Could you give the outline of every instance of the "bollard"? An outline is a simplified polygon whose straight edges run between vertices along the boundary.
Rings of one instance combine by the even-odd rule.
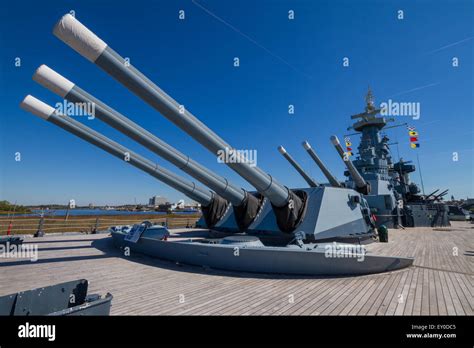
[[[377,229],[379,237],[379,241],[382,242],[387,243],[388,241],[388,230],[386,226],[384,225],[382,225]]]

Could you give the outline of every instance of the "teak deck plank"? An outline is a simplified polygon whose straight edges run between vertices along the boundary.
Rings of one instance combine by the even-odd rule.
[[[48,235],[42,238],[26,238],[25,243],[38,245],[39,262],[13,258],[0,258],[0,296],[8,294],[76,279],[84,278],[89,280],[89,293],[113,293],[111,315],[342,315],[474,315],[474,259],[465,252],[474,249],[472,225],[462,222],[454,222],[452,227],[444,229],[416,228],[389,231],[389,243],[375,243],[367,245],[368,252],[373,254],[415,257],[414,266],[398,271],[360,276],[332,277],[307,277],[236,273],[174,263],[136,254],[127,257],[114,247],[106,234],[88,235],[71,234],[57,235]],[[184,295],[184,303],[180,303],[180,295]],[[294,302],[289,301],[290,295],[294,295]],[[189,239],[180,236],[175,239]]]

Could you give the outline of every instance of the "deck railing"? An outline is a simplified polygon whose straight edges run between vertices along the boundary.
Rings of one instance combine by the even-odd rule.
[[[73,232],[92,233],[107,230],[112,226],[123,225],[131,225],[145,221],[149,221],[153,223],[165,225],[171,228],[186,227],[194,227],[199,218],[198,215],[187,216],[127,215],[106,215],[104,216],[82,216],[30,217],[0,217],[0,235],[15,234],[35,234],[39,229],[45,233],[54,233]]]

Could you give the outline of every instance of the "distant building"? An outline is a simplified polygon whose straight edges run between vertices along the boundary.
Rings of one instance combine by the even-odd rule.
[[[166,197],[159,196],[155,196],[149,199],[149,206],[156,207],[166,204],[168,201]]]

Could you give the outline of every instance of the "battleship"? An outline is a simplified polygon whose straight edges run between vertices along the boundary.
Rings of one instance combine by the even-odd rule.
[[[393,123],[394,119],[385,117],[376,117],[382,110],[375,107],[372,92],[369,88],[366,98],[365,112],[350,117],[357,120],[348,130],[354,130],[361,135],[358,151],[358,155],[355,160],[351,160],[352,154],[344,150],[337,136],[331,136],[330,140],[347,168],[343,175],[348,178],[343,182],[338,181],[330,172],[312,148],[307,140],[302,143],[304,148],[322,171],[328,181],[327,186],[352,188],[363,195],[370,208],[370,214],[377,228],[383,226],[390,228],[409,227],[441,227],[450,225],[448,215],[448,206],[441,201],[443,196],[447,194],[448,190],[438,193],[439,189],[427,195],[422,194],[418,185],[410,180],[410,174],[416,171],[415,165],[400,158],[398,162],[394,162],[391,152],[388,135],[382,133],[389,122]],[[311,186],[316,183],[287,152],[281,145],[278,150],[284,157],[306,181]]]
[[[129,229],[117,228],[111,231],[113,241],[118,247],[177,262],[226,270],[265,273],[309,275],[339,275],[376,273],[394,270],[410,266],[413,262],[413,258],[408,258],[366,254],[364,249],[357,244],[329,242],[338,239],[349,241],[374,232],[374,228],[367,214],[368,206],[364,199],[354,190],[345,188],[320,187],[308,189],[300,189],[301,196],[305,198],[304,219],[289,230],[288,221],[280,216],[280,224],[287,223],[280,228],[277,216],[282,209],[277,210],[265,196],[256,218],[246,230],[242,231],[236,221],[240,216],[234,213],[231,205],[221,197],[157,165],[66,115],[60,114],[53,108],[29,94],[21,103],[22,108],[60,127],[119,158],[128,153],[130,164],[144,171],[200,203],[203,208],[204,219],[210,230],[198,230],[186,240],[168,241],[169,233],[166,227],[153,225],[149,223],[138,224]],[[221,238],[213,238],[210,232],[219,230],[221,220],[233,227],[234,231],[232,236]],[[259,236],[278,235],[278,245],[265,245]],[[224,214],[220,214],[213,205],[215,201],[226,206]],[[340,203],[341,207],[333,206]],[[291,215],[288,220],[293,221]]]
[[[135,67],[124,63],[124,59],[99,37],[70,16],[64,16],[54,28],[54,34],[88,59],[91,71],[87,79],[81,79],[74,67],[82,58],[59,41],[57,46],[40,50],[43,60],[33,59],[31,88],[51,105],[29,95],[22,100],[21,108],[41,118],[20,114],[17,122],[29,122],[39,136],[56,126],[68,133],[49,140],[58,145],[92,150],[86,167],[94,172],[94,162],[104,160],[110,155],[136,172],[126,179],[129,186],[156,185],[155,193],[166,185],[203,208],[201,216],[183,219],[153,216],[105,220],[94,232],[69,229],[70,221],[58,221],[54,229],[44,228],[32,218],[28,232],[22,230],[20,217],[7,232],[9,219],[4,217],[5,238],[0,237],[0,247],[35,248],[34,258],[3,252],[0,264],[3,282],[0,288],[0,315],[257,315],[366,316],[473,315],[469,286],[472,275],[472,225],[464,221],[452,221],[449,227],[441,213],[437,220],[418,211],[443,209],[444,201],[445,187],[424,191],[416,157],[405,155],[400,160],[393,143],[392,126],[401,126],[377,111],[371,92],[361,106],[362,115],[353,115],[350,131],[333,123],[334,133],[313,132],[322,142],[291,136],[302,156],[308,156],[308,163],[298,163],[300,158],[282,138],[267,140],[275,149],[274,153],[259,154],[258,166],[243,152],[234,156],[238,161],[220,160],[219,153],[233,155],[234,147],[221,137],[222,124],[204,114],[205,106],[194,116],[190,112],[196,106],[177,91],[171,97],[162,90],[171,79],[148,74],[154,67],[139,66],[148,76],[138,70],[137,60],[133,60]],[[151,107],[145,115],[141,109],[121,108],[114,94],[92,87],[107,81],[124,92],[122,98]],[[113,27],[93,27],[82,12],[83,21],[99,34],[104,34],[111,45],[121,45]],[[169,134],[160,127],[147,126],[153,120],[177,124],[177,134]],[[287,166],[293,184],[276,176],[277,166]],[[202,161],[208,150],[218,158],[213,169]],[[86,105],[78,118],[63,107]],[[59,64],[64,53],[71,53],[69,70]],[[131,55],[145,56],[146,46],[137,45]],[[354,151],[348,156],[347,136],[354,138]],[[245,184],[230,179],[229,168],[237,173]],[[452,209],[450,217],[466,220],[466,215]],[[39,238],[34,238],[35,225],[45,233]],[[53,174],[42,180],[54,185],[56,178]],[[169,63],[155,67],[161,71],[174,66]],[[66,300],[77,293],[80,300],[72,303]],[[119,177],[121,172],[115,169],[105,173]],[[193,142],[192,154],[182,144]],[[52,159],[59,166],[64,166],[60,156]],[[180,80],[182,88],[190,88],[185,78]],[[145,183],[142,171],[150,175],[150,182]],[[341,165],[342,171],[331,167],[334,162]],[[75,143],[76,136],[89,144]],[[73,189],[76,180],[68,178]],[[24,175],[32,175],[25,166]],[[54,193],[63,196],[71,191]],[[127,42],[120,48],[126,50]]]
[[[21,104],[22,108],[96,146],[147,173],[199,203],[202,208],[203,219],[198,224],[199,229],[186,233],[191,237],[173,242],[166,227],[147,224],[139,224],[129,229],[118,228],[111,231],[112,240],[119,247],[171,261],[233,271],[282,274],[315,275],[338,275],[379,273],[409,267],[413,262],[413,258],[367,254],[361,243],[375,241],[377,234],[375,221],[366,197],[369,184],[354,170],[355,186],[337,184],[324,186],[312,180],[309,188],[289,188],[251,162],[181,105],[130,64],[101,39],[71,15],[67,13],[54,27],[53,34],[119,82],[216,156],[223,152],[235,154],[236,160],[224,162],[257,190],[247,191],[205,167],[149,132],[126,116],[113,109],[46,65],[41,65],[32,77],[35,81],[68,101],[82,105],[93,103],[95,107],[95,117],[116,129],[171,163],[200,183],[190,181],[138,154],[64,114],[31,95],[26,96]]]
[[[376,117],[382,110],[375,107],[372,93],[369,87],[366,99],[365,112],[351,116],[356,122],[347,130],[354,130],[361,134],[360,143],[358,147],[359,156],[352,162],[354,166],[368,182],[370,186],[370,192],[365,196],[375,216],[378,225],[384,224],[388,227],[440,227],[449,225],[448,208],[441,200],[443,196],[447,194],[448,190],[436,194],[439,190],[427,195],[421,193],[419,186],[410,179],[410,174],[416,171],[416,166],[409,161],[405,161],[401,158],[395,163],[391,153],[388,135],[382,133],[389,122],[393,122],[394,118]],[[354,187],[356,181],[349,170],[344,173],[347,178],[347,187]],[[350,157],[346,164],[351,162]]]

